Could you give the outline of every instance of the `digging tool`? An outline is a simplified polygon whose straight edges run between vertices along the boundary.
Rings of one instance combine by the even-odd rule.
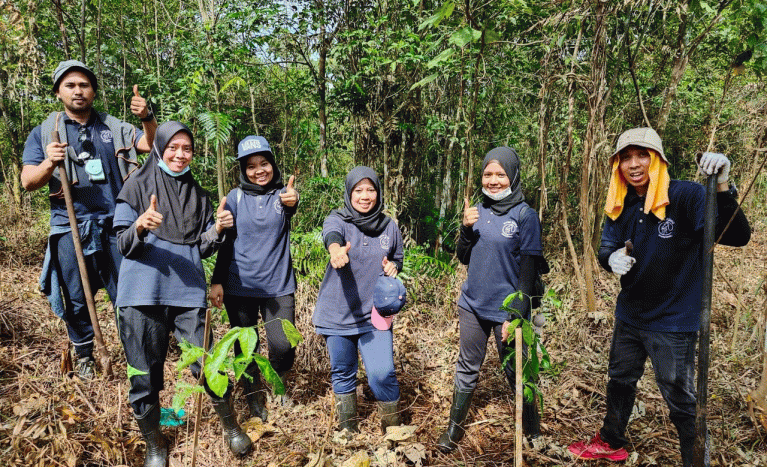
[[[72,233],[72,239],[74,246],[87,307],[92,325],[97,350],[100,357],[103,374],[108,377],[112,376],[111,360],[103,339],[99,323],[94,300],[94,295],[91,288],[89,279],[73,204],[73,198],[69,181],[65,166],[66,158],[59,166],[59,174]],[[51,134],[51,138],[53,142],[60,143],[60,138],[57,130],[53,130]]]
[[[515,412],[515,467],[523,467],[522,447],[523,439],[522,426],[523,400],[522,371],[523,371],[522,360],[522,327],[518,326],[515,330],[515,364],[516,368],[515,385],[515,401],[516,405]]]
[[[699,346],[696,413],[695,428],[696,435],[693,454],[693,466],[698,467],[708,467],[710,463],[710,448],[707,427],[707,384],[710,355],[709,351],[713,269],[716,210],[717,174],[708,175],[706,183],[706,193],[703,242],[702,248],[703,254],[703,279],[700,326],[699,331]],[[698,154],[699,161],[702,154]]]
[[[195,423],[192,450],[193,448],[191,463],[191,467],[196,467],[196,458],[198,443],[199,430],[202,406],[202,393],[197,393],[195,403]],[[210,331],[211,309],[207,307],[206,312],[204,330],[203,348],[204,350],[201,365],[200,376],[198,380],[198,384],[203,385],[205,380],[204,370],[208,348],[210,344]]]

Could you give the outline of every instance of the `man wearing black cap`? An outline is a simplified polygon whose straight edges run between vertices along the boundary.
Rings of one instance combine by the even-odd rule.
[[[76,60],[68,60],[59,63],[53,74],[53,91],[64,106],[64,112],[52,112],[41,125],[34,128],[27,139],[23,155],[22,184],[26,190],[32,191],[48,185],[50,192],[51,228],[40,284],[48,297],[54,312],[64,320],[77,357],[76,371],[83,378],[94,377],[93,330],[80,277],[58,170],[63,165],[71,183],[73,203],[85,254],[88,273],[93,291],[104,286],[114,303],[120,258],[111,226],[116,197],[131,171],[137,167],[137,152],[149,152],[157,124],[145,100],[134,85],[130,111],[142,120],[143,131],[110,115],[94,111],[93,104],[98,88],[96,76],[85,64]],[[59,142],[53,140],[52,132],[57,132]]]

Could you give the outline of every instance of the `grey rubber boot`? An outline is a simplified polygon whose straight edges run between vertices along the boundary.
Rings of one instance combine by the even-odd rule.
[[[162,434],[160,428],[159,422],[161,413],[159,404],[155,404],[141,418],[135,417],[146,444],[146,450],[144,463],[144,467],[166,467],[168,459],[168,442]]]
[[[378,401],[379,414],[380,416],[382,433],[386,435],[386,428],[390,426],[395,426],[402,425],[398,408],[399,399],[394,401],[386,402]]]
[[[448,428],[440,436],[437,443],[437,447],[443,452],[450,452],[456,449],[458,443],[463,437],[465,432],[463,424],[468,414],[473,394],[473,390],[469,391],[463,391],[455,387],[453,397]]]
[[[251,417],[258,417],[264,422],[266,422],[268,418],[268,411],[266,407],[266,395],[262,389],[262,386],[260,378],[260,372],[256,371],[251,373],[250,368],[246,372],[253,377],[253,381],[248,380],[246,376],[242,378],[244,392]]]
[[[357,433],[359,430],[357,420],[357,401],[356,392],[352,392],[347,394],[335,394],[335,400],[336,408],[339,424],[339,431],[346,429],[351,432]]]
[[[252,449],[252,442],[246,433],[243,432],[237,421],[237,416],[233,409],[231,397],[229,396],[221,399],[211,398],[215,410],[219,417],[221,422],[225,440],[232,453],[238,456],[244,456]]]

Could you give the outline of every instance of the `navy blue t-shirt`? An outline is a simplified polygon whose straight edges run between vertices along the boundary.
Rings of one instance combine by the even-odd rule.
[[[378,277],[383,274],[382,261],[384,257],[401,264],[404,257],[401,233],[396,223],[391,220],[378,237],[369,237],[353,224],[345,221],[335,215],[329,215],[323,225],[323,237],[332,232],[342,235],[344,243],[349,242],[351,247],[348,253],[349,263],[340,269],[334,269],[328,261],[324,278],[318,293],[317,302],[312,319],[319,335],[354,335],[372,331],[371,313],[373,306],[373,294]]]
[[[226,198],[226,209],[230,211],[234,217],[236,234],[232,244],[228,244],[220,251],[212,281],[223,285],[225,294],[246,297],[278,297],[294,293],[296,288],[296,282],[290,254],[290,220],[296,209],[283,206],[278,189],[262,195],[252,196],[237,188],[230,191]],[[221,259],[228,253],[229,264],[218,264]]]
[[[502,324],[508,317],[508,313],[499,309],[506,297],[519,289],[521,255],[542,256],[541,227],[536,212],[524,202],[518,204],[505,214],[498,216],[490,209],[478,204],[479,220],[471,227],[474,243],[471,249],[467,278],[462,287],[462,292],[457,305],[474,313],[480,318]],[[524,207],[523,217],[519,215]]]
[[[671,180],[668,193],[670,203],[666,208],[666,218],[662,222],[653,213],[644,214],[645,198],[636,195],[635,191],[630,187],[620,216],[614,221],[608,218],[603,229],[600,249],[607,248],[613,251],[623,247],[627,239],[633,242],[633,256],[637,261],[626,275],[621,276],[621,290],[616,302],[616,318],[632,326],[645,330],[671,332],[693,332],[698,330],[701,306],[702,280],[702,245],[705,205],[705,188],[697,183],[685,181]]]
[[[78,183],[72,186],[73,201],[76,217],[79,221],[90,219],[102,219],[114,217],[115,200],[123,185],[115,153],[112,133],[97,112],[93,111],[89,120],[84,126],[65,115],[63,119],[66,126],[68,145],[72,147],[77,155],[83,151],[83,145],[79,140],[80,127],[84,127],[87,134],[95,149],[93,157],[101,160],[105,177],[104,181],[90,181],[84,165],[74,164],[78,178]],[[38,165],[46,159],[45,149],[42,145],[41,126],[36,126],[27,138],[23,154],[23,165]],[[51,210],[50,225],[68,225],[69,221],[63,197],[49,197]],[[49,182],[51,193],[59,192],[60,182],[53,177]],[[133,145],[137,144],[144,132],[137,130]]]

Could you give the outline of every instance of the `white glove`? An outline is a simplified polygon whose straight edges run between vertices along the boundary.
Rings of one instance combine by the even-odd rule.
[[[702,155],[698,163],[701,172],[708,176],[718,173],[717,180],[717,184],[726,184],[729,179],[729,172],[731,164],[728,158],[724,154],[708,152],[702,153]]]
[[[611,254],[608,260],[608,264],[614,273],[621,276],[627,273],[632,267],[636,261],[635,257],[628,256],[625,248],[620,248]]]

